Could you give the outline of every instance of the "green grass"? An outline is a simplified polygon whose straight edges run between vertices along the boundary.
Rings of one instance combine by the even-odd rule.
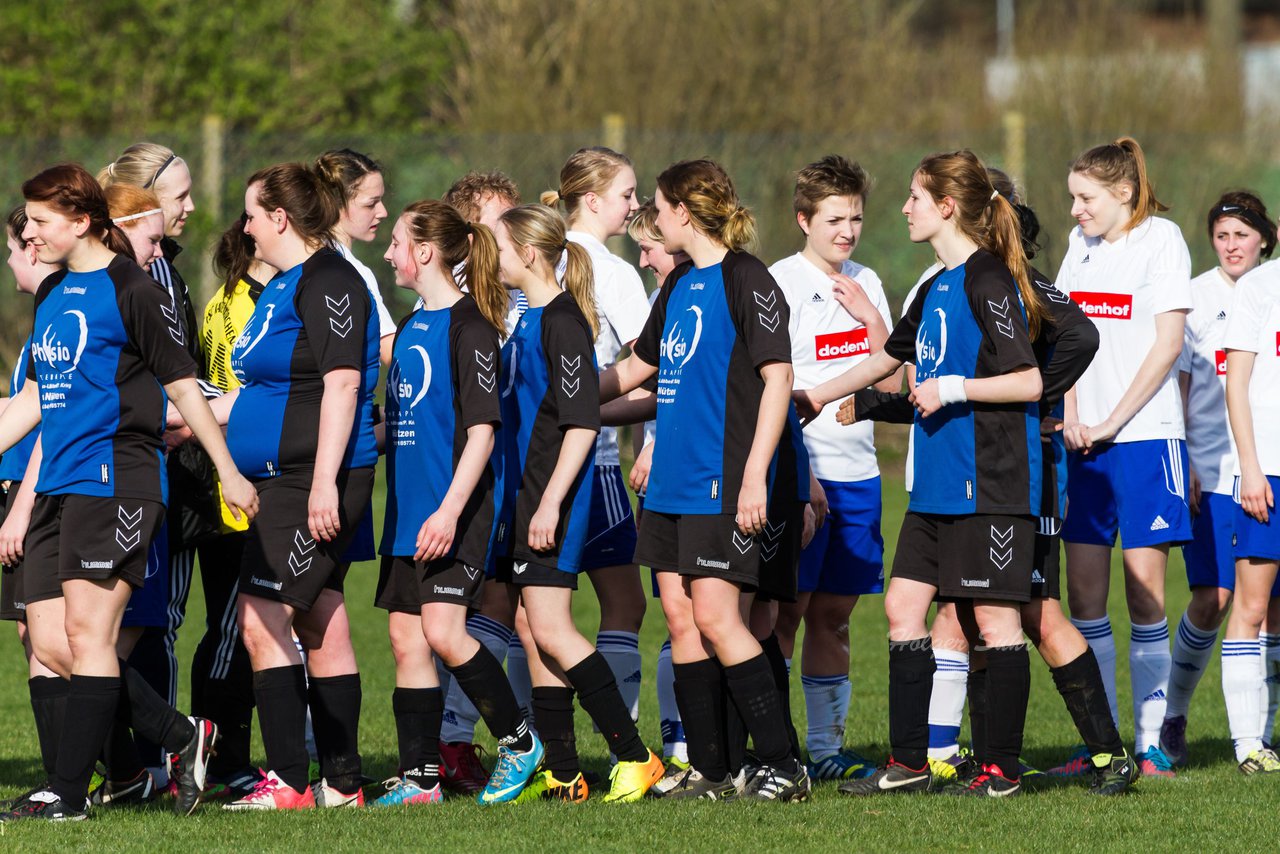
[[[1116,849],[1275,850],[1270,819],[1280,798],[1276,780],[1242,778],[1231,757],[1216,656],[1191,707],[1191,769],[1173,781],[1145,780],[1129,797],[1107,800],[1088,797],[1079,785],[1053,786],[1009,802],[987,803],[940,797],[892,797],[856,802],[840,797],[831,784],[818,785],[811,803],[800,805],[642,803],[628,806],[539,804],[485,810],[462,798],[434,808],[255,815],[228,814],[211,805],[185,821],[174,818],[165,805],[97,814],[88,822],[57,826],[17,825],[0,828],[0,848],[13,851],[54,850],[82,844],[101,851],[359,850],[378,851],[433,849],[532,851],[575,848],[592,851],[723,850],[739,845],[750,851],[863,850]],[[397,753],[390,704],[393,674],[384,613],[371,607],[377,567],[368,563],[352,569],[347,588],[364,685],[362,741],[366,773],[378,779],[395,773]],[[879,596],[862,602],[852,618],[854,694],[846,741],[869,756],[882,757],[887,739],[886,623]],[[11,796],[37,780],[38,762],[20,649],[15,639],[0,645],[0,720],[0,794]],[[1024,756],[1041,768],[1061,759],[1078,740],[1045,667],[1033,656],[1033,687]],[[646,669],[640,727],[649,744],[660,744],[652,678],[656,654],[665,634],[660,608],[653,602],[646,616],[642,638]],[[1117,563],[1112,586],[1112,615],[1119,630],[1122,730],[1131,734],[1122,587]],[[891,551],[905,503],[899,478],[885,475],[885,530]],[[607,751],[583,714],[578,716],[579,744],[586,766],[606,772]],[[1172,559],[1168,582],[1170,623],[1175,624],[1188,597],[1181,557]],[[183,659],[188,662],[203,621],[203,606],[195,592],[181,640]],[[595,630],[596,602],[587,583],[575,602],[576,620],[590,638]],[[797,677],[793,689],[793,707],[802,728],[804,710]]]

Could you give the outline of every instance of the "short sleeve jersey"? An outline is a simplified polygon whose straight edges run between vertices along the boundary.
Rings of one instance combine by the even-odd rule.
[[[1243,276],[1237,281],[1223,342],[1224,349],[1252,352],[1256,354],[1249,385],[1249,397],[1257,456],[1263,473],[1268,476],[1280,476],[1280,261],[1270,261]],[[1237,459],[1234,474],[1239,474],[1239,463]]]
[[[568,231],[567,239],[582,246],[590,257],[593,272],[594,294],[600,330],[595,342],[596,363],[602,371],[613,365],[622,348],[637,338],[648,315],[649,307],[646,291],[637,270],[625,260],[611,253],[605,245],[592,235],[576,231]],[[620,464],[616,427],[602,426],[597,442],[596,461],[598,465],[616,466]]]
[[[788,303],[782,291],[761,261],[747,253],[729,252],[721,263],[697,269],[689,261],[671,272],[633,349],[644,362],[658,367],[657,433],[646,508],[673,514],[718,514],[735,512],[744,469],[753,442],[764,383],[758,369],[767,362],[791,362]]]
[[[395,334],[397,330],[396,324],[385,304],[381,294],[377,279],[372,270],[357,257],[351,249],[341,243],[335,243],[335,248],[356,270],[368,289],[373,309],[377,316],[379,338]]]
[[[355,419],[343,460],[343,467],[367,467],[376,464],[377,450],[373,431],[372,394],[379,372],[379,330],[367,289],[353,267],[334,250],[323,249],[304,262],[275,276],[265,289],[232,351],[232,366],[242,386],[227,428],[229,448],[240,471],[250,478],[275,477],[287,470],[310,469],[315,461],[325,373],[348,367],[361,373]]]
[[[26,375],[38,383],[45,448],[36,489],[39,494],[65,494],[167,501],[161,436],[168,402],[162,385],[197,374],[197,366],[184,345],[178,319],[167,294],[130,259],[117,255],[105,269],[81,273],[62,271],[49,276],[37,291],[31,352]]]
[[[528,527],[559,459],[564,433],[568,428],[600,429],[599,390],[590,325],[569,293],[561,293],[544,306],[526,309],[503,351],[501,444],[494,454],[500,454],[502,521],[510,525],[511,551],[517,560],[530,560],[568,572],[578,572],[589,520],[594,457],[589,454],[562,504],[553,550],[535,554],[528,547]]]
[[[399,556],[413,555],[420,526],[439,508],[452,483],[454,473],[468,440],[467,429],[482,424],[498,425],[501,421],[498,376],[500,369],[498,332],[485,320],[471,296],[465,296],[449,308],[417,311],[406,317],[397,333],[386,385],[386,424],[387,500],[381,554]],[[485,566],[489,536],[493,522],[493,471],[487,467],[460,516],[450,556],[473,566]]]
[[[916,416],[914,425],[913,484],[909,507],[913,512],[953,515],[984,514],[1034,515],[1040,512],[1041,448],[1037,403],[987,404],[965,402],[948,405],[927,418]],[[1037,364],[1028,334],[1017,286],[1007,268],[990,253],[978,249],[963,265],[941,272],[923,286],[905,315],[892,332],[884,350],[896,359],[916,362],[917,384],[944,374],[978,378],[992,377]]]
[[[1190,253],[1178,227],[1167,219],[1151,217],[1114,242],[1084,236],[1079,227],[1074,229],[1055,284],[1075,301],[1099,328],[1101,345],[1093,362],[1076,386],[1078,417],[1084,424],[1097,425],[1108,418],[1125,393],[1156,340],[1155,316],[1165,312],[1191,310]],[[1113,442],[1184,438],[1184,421],[1176,367],[1172,367],[1153,397],[1117,434]]]
[[[33,430],[0,457],[0,481],[22,481],[39,435],[39,428]],[[14,370],[10,377],[9,392],[10,398],[16,396],[21,390],[26,380],[28,362],[33,339],[27,338],[15,362]]]
[[[231,355],[235,343],[253,312],[257,300],[263,290],[263,284],[247,277],[237,282],[231,293],[227,294],[224,288],[220,288],[206,306],[201,341],[206,373],[209,381],[223,392],[231,391],[240,385],[232,367]]]
[[[1187,319],[1183,357],[1179,370],[1190,375],[1186,406],[1187,410],[1186,436],[1189,459],[1205,491],[1226,495],[1232,494],[1235,464],[1225,400],[1226,356],[1223,342],[1232,312],[1232,304],[1235,288],[1217,267],[1191,280],[1193,308]]]
[[[801,253],[797,253],[774,264],[769,270],[786,296],[790,311],[789,331],[796,388],[811,388],[838,376],[867,358],[871,353],[866,326],[852,317],[833,295],[833,281]],[[824,409],[814,421],[805,427],[803,435],[813,471],[819,479],[838,482],[855,482],[878,476],[873,426],[870,422],[844,426],[836,421],[836,406]],[[887,328],[893,328],[889,306],[879,277],[872,269],[847,259],[840,272],[857,281],[881,316]]]

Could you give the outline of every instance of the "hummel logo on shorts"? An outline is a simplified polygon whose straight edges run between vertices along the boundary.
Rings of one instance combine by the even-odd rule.
[[[1150,531],[1154,531],[1165,530],[1169,528],[1169,524],[1159,515],[1158,515],[1151,524]]]

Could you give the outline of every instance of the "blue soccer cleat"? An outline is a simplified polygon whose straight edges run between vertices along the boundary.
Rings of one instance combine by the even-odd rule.
[[[517,752],[499,744],[497,763],[487,785],[477,797],[477,802],[483,805],[489,805],[513,801],[520,793],[537,771],[545,752],[543,744],[536,735],[530,733],[533,743],[531,748],[524,752]]]

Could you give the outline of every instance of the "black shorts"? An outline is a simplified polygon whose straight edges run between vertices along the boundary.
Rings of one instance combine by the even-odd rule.
[[[1040,517],[1033,550],[1033,558],[1031,582],[1031,599],[1061,599],[1060,575],[1060,563],[1061,541],[1059,534],[1062,526],[1061,520],[1050,517]]]
[[[146,582],[150,544],[164,522],[165,508],[162,503],[143,499],[97,497],[69,494],[61,495],[37,495],[24,545],[23,578],[23,598],[27,604],[62,597],[62,582],[77,579],[102,580],[122,578],[136,590]]]
[[[430,603],[445,603],[461,605],[471,610],[479,610],[485,574],[483,569],[449,557],[426,563],[414,561],[412,557],[382,556],[375,601],[376,606],[390,612],[419,614],[423,605]]]
[[[800,544],[803,535],[805,502],[785,501],[780,508],[770,508],[769,519],[765,529],[757,538],[760,550],[760,573],[757,598],[765,601],[795,602],[797,597]]]
[[[499,557],[496,561],[495,581],[521,587],[534,586],[564,588],[576,591],[578,587],[578,574],[528,560]]]
[[[0,570],[0,620],[15,621],[25,621],[25,602],[22,575],[22,563],[20,559],[16,564],[3,566]],[[3,505],[0,509],[0,525],[7,518],[9,506],[16,496],[22,483],[14,480],[6,491]]]
[[[342,558],[371,499],[374,477],[372,466],[341,471],[338,479],[340,531],[334,540],[328,543],[312,539],[308,526],[308,505],[312,476],[310,469],[288,472],[277,477],[256,482],[259,496],[259,512],[248,532],[240,576],[239,593],[282,602],[303,611],[309,610],[324,589],[341,591],[346,566]]]
[[[904,517],[893,565],[893,576],[917,581],[935,586],[941,599],[985,599],[1030,602],[1032,565],[1037,519],[1031,516],[989,515],[948,516],[908,512]]]
[[[752,591],[760,587],[761,551],[757,538],[741,534],[734,514],[669,514],[647,508],[641,519],[635,559],[636,564],[652,567],[657,572],[675,572],[682,576],[720,578]]]

